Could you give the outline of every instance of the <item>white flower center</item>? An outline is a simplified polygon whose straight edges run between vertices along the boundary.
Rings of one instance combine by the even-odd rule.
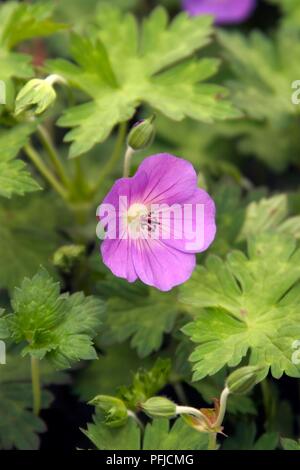
[[[133,203],[129,208],[126,215],[128,231],[130,235],[130,237],[136,239],[142,237],[143,225],[143,221],[147,219],[148,209],[144,204],[138,203]]]
[[[143,204],[139,203],[135,203],[130,206],[128,211],[127,214],[127,218],[128,224],[139,222],[141,222],[142,218],[148,215],[148,211],[147,207]]]

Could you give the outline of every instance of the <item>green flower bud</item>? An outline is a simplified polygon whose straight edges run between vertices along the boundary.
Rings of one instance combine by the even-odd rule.
[[[264,368],[257,366],[247,366],[238,369],[231,373],[227,379],[226,383],[226,387],[228,388],[230,393],[237,394],[244,394],[251,390],[255,385],[259,382],[261,374]]]
[[[154,138],[155,132],[155,127],[153,123],[155,119],[155,115],[153,115],[148,118],[137,123],[133,126],[129,133],[127,142],[129,147],[135,151],[141,150],[146,148],[146,147],[150,146]]]
[[[32,79],[22,88],[17,96],[16,100],[15,115],[19,114],[30,109],[33,109],[34,114],[38,115],[42,113],[55,101],[56,97],[56,93],[52,85],[51,81],[40,79]]]
[[[99,395],[89,402],[89,404],[93,405],[99,410],[103,413],[106,425],[110,427],[118,427],[122,426],[127,423],[128,415],[128,411],[123,401],[117,398],[109,396],[103,395]]]
[[[76,245],[72,244],[70,245],[66,245],[62,246],[54,253],[53,258],[53,264],[62,271],[67,273],[71,271],[72,267],[78,262],[85,252],[85,245]]]
[[[176,405],[170,400],[164,397],[152,397],[145,402],[141,405],[142,409],[145,413],[151,417],[160,417],[171,418],[176,415]]]

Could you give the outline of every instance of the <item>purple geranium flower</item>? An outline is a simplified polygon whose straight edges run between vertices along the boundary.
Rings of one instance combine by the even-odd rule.
[[[197,188],[197,175],[191,163],[169,154],[158,154],[146,158],[139,167],[134,177],[118,179],[98,209],[99,222],[105,229],[105,238],[101,246],[103,261],[115,275],[133,282],[138,279],[163,291],[167,291],[189,279],[196,265],[195,253],[206,250],[215,237],[215,206],[213,200],[203,189]]]
[[[256,0],[182,0],[183,8],[190,14],[194,16],[207,14],[214,15],[216,24],[227,24],[240,23],[246,20],[252,13],[256,5]]]

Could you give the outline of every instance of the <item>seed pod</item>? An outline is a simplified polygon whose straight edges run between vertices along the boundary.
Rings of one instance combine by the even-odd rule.
[[[171,418],[176,415],[176,405],[170,400],[164,397],[152,397],[145,402],[141,406],[144,412],[151,417],[160,417]]]
[[[99,395],[89,402],[89,404],[93,405],[102,412],[104,416],[105,424],[110,427],[119,427],[123,425],[127,422],[128,416],[128,411],[126,406],[122,400],[114,397],[103,395]]]
[[[261,372],[263,371],[263,367],[255,366],[247,366],[238,369],[231,373],[227,379],[226,384],[227,387],[232,394],[244,394],[251,390],[251,388],[257,384],[260,378]]]

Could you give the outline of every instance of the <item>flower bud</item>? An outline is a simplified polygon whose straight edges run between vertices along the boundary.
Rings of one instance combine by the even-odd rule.
[[[71,271],[72,267],[78,262],[85,252],[85,248],[84,245],[79,245],[71,244],[62,246],[54,253],[53,258],[53,264],[62,271],[67,273]]]
[[[247,366],[238,369],[231,373],[226,381],[226,386],[230,393],[237,394],[244,394],[251,390],[251,388],[257,384],[259,380],[261,373],[264,368],[256,366]]]
[[[93,405],[103,413],[106,425],[110,427],[119,427],[123,425],[127,422],[128,416],[128,411],[123,401],[117,398],[109,396],[103,395],[99,395],[89,402],[89,404]]]
[[[16,104],[15,113],[17,115],[27,110],[32,109],[34,114],[38,115],[42,113],[55,101],[56,97],[56,93],[53,87],[51,82],[41,79],[32,79],[22,88],[17,96],[16,100]]]
[[[152,397],[145,402],[141,405],[142,409],[145,413],[151,417],[160,417],[171,418],[176,415],[176,405],[170,400],[164,397]]]
[[[140,121],[133,126],[129,133],[127,142],[129,147],[135,151],[141,150],[146,148],[146,147],[150,146],[154,138],[155,132],[155,127],[153,123],[156,115],[153,115],[148,118],[144,120]]]

